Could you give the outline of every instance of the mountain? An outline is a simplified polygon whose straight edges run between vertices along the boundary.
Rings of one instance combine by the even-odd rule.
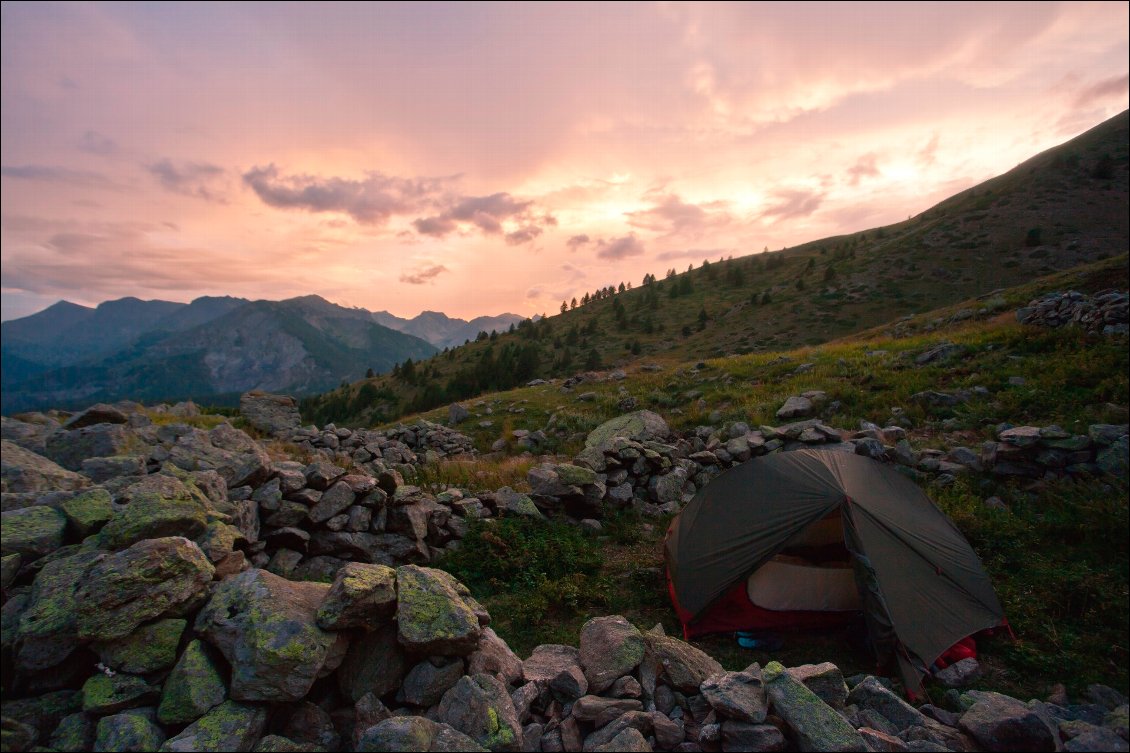
[[[631,281],[583,294],[579,306],[536,322],[521,322],[515,332],[473,342],[416,366],[411,374],[386,375],[307,400],[302,410],[307,419],[348,424],[387,420],[491,391],[508,389],[531,379],[570,376],[586,370],[623,366],[637,360],[674,362],[818,344],[1060,271],[1125,254],[1130,241],[1130,179],[1130,114],[1125,111],[1075,138],[1033,157],[1004,174],[963,191],[905,221],[860,232],[817,240],[789,249],[728,259],[706,260],[691,270],[650,275],[632,287]],[[358,400],[362,389],[380,399]]]
[[[505,332],[513,325],[517,325],[524,317],[514,314],[506,313],[496,316],[482,316],[469,321],[451,317],[441,312],[425,311],[411,319],[398,317],[386,311],[372,313],[374,321],[386,327],[424,339],[439,348],[457,347],[475,339],[480,332]]]
[[[254,388],[303,394],[329,389],[345,380],[360,379],[369,369],[383,371],[406,359],[424,359],[437,352],[433,345],[374,323],[368,310],[343,308],[314,295],[282,301],[246,301],[224,298],[199,299],[191,304],[178,304],[127,345],[108,355],[46,369],[29,377],[25,358],[5,350],[2,405],[4,413],[44,406],[74,406],[126,398],[147,402],[190,398],[205,402],[232,402],[240,393]],[[101,305],[113,312],[137,306],[131,299],[122,306]],[[15,329],[25,334],[26,324]],[[76,327],[93,320],[93,314]]]

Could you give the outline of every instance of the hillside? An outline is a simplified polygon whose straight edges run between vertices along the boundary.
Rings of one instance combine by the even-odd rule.
[[[822,343],[911,315],[1029,281],[1040,276],[1124,253],[1130,243],[1128,168],[1130,164],[1130,115],[1125,112],[1072,140],[1036,156],[1003,175],[962,192],[901,223],[807,243],[794,248],[724,260],[706,260],[688,271],[669,270],[636,283],[628,281],[583,295],[561,313],[450,351],[423,363],[413,363],[407,374],[381,376],[307,401],[303,409],[315,419],[356,425],[391,420],[398,416],[542,378],[570,376],[582,371],[645,361],[671,362]]]
[[[147,402],[191,398],[204,402],[233,403],[240,393],[254,388],[303,394],[328,389],[342,382],[362,378],[368,370],[386,370],[400,360],[430,357],[437,349],[424,341],[375,324],[366,310],[339,307],[314,295],[282,301],[245,302],[193,326],[197,303],[174,311],[166,320],[184,330],[151,329],[111,355],[44,371],[21,381],[5,376],[2,408],[6,413],[35,407],[76,406],[125,398]],[[26,374],[28,367],[15,363]]]

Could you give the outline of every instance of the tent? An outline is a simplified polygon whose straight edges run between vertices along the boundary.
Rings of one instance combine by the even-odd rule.
[[[722,473],[700,491],[671,524],[664,542],[670,593],[687,638],[713,632],[762,628],[789,629],[828,625],[863,612],[871,644],[881,664],[896,661],[909,693],[918,693],[928,668],[955,643],[980,631],[1006,624],[1003,610],[977,555],[954,525],[912,480],[890,466],[863,456],[824,449],[804,449],[758,457]]]

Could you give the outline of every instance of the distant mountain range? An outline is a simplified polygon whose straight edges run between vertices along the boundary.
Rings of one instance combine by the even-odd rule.
[[[522,318],[512,314],[467,321],[428,311],[412,319],[339,306],[313,295],[280,301],[253,301],[231,297],[201,297],[188,304],[126,297],[91,308],[62,301],[36,314],[0,324],[0,408],[5,413],[47,407],[78,407],[94,402],[127,398],[142,401],[191,399],[220,404],[234,402],[240,393],[253,388],[308,395],[363,377],[369,369],[378,374],[405,360],[427,358],[439,350],[474,338],[480,330],[504,330]]]

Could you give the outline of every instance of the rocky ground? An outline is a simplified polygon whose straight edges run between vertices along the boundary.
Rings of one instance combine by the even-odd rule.
[[[529,470],[530,491],[450,489],[434,495],[412,484],[420,464],[473,451],[469,440],[451,428],[424,422],[383,432],[302,426],[293,399],[248,394],[240,411],[259,440],[225,422],[205,430],[191,403],[146,410],[132,404],[98,405],[74,416],[40,414],[2,425],[3,750],[121,750],[1127,750],[1127,699],[1108,687],[1092,685],[1084,697],[1024,701],[989,692],[959,690],[977,674],[976,664],[960,663],[938,679],[954,687],[943,707],[908,705],[882,677],[844,677],[831,663],[787,668],[775,663],[730,673],[699,649],[654,629],[643,633],[620,616],[594,618],[580,632],[579,646],[542,645],[522,660],[490,628],[490,617],[460,582],[431,565],[466,534],[469,519],[562,514],[595,529],[606,510],[629,506],[651,516],[675,511],[722,469],[760,454],[816,444],[890,460],[912,475],[927,474],[937,482],[965,473],[1052,475],[1125,473],[1127,426],[1095,425],[1077,436],[1054,427],[1000,427],[997,442],[940,452],[916,452],[897,423],[842,431],[810,417],[822,395],[792,397],[781,408],[782,427],[717,426],[676,436],[654,412],[632,411],[596,429],[573,462],[547,461]]]

